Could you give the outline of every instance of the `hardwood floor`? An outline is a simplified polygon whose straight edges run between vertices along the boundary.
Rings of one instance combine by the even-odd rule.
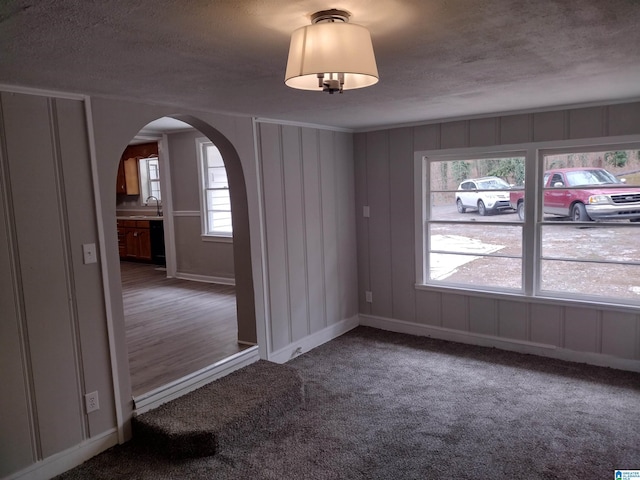
[[[156,266],[130,262],[121,262],[121,272],[126,332],[133,396],[138,396],[203,368],[247,348],[237,343],[237,332],[235,287],[167,278],[164,271],[156,270]]]

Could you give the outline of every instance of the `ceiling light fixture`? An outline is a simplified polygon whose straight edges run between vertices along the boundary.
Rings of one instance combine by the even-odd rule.
[[[348,23],[350,14],[342,10],[331,9],[317,12],[311,16],[312,24],[295,30],[292,34],[285,78],[285,84],[290,87],[305,90],[318,90],[332,93],[371,86],[378,82],[378,73],[369,30],[359,25]]]

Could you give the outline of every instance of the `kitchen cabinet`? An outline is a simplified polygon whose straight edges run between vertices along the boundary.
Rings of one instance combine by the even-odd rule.
[[[150,226],[150,221],[146,220],[118,220],[117,224],[119,253],[121,260],[151,261],[152,257]]]
[[[158,156],[158,146],[156,142],[134,145],[129,145],[124,151],[120,160],[117,176],[116,193],[126,195],[140,195],[140,184],[138,162],[140,158],[146,158]]]
[[[117,177],[116,194],[134,195],[140,195],[140,190],[138,168],[138,160],[134,157],[126,158],[121,159],[119,166]]]

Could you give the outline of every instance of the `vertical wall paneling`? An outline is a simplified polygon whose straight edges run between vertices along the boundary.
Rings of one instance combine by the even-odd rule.
[[[525,143],[531,141],[532,137],[532,131],[531,127],[532,117],[528,114],[505,116],[500,118],[500,144],[510,144]]]
[[[417,126],[413,128],[414,132],[413,137],[413,147],[414,151],[433,150],[441,148],[440,144],[441,132],[441,128],[440,124]]]
[[[592,107],[590,108],[575,109],[569,111],[569,138],[573,139],[584,138],[596,138],[606,135],[605,124],[605,115],[606,107]]]
[[[364,217],[363,212],[363,207],[369,204],[367,181],[367,159],[368,155],[367,146],[367,133],[362,133],[354,135],[354,160],[355,182],[355,207],[356,233],[358,241],[357,248],[358,292],[358,311],[364,313],[371,314],[371,304],[365,301],[365,292],[371,288],[370,283],[370,268],[369,264],[370,254],[370,248],[369,219]]]
[[[442,294],[438,292],[422,290],[416,290],[416,322],[422,324],[442,327]]]
[[[338,203],[337,213],[338,231],[338,263],[341,273],[340,277],[343,281],[341,285],[339,302],[341,310],[340,315],[341,319],[351,318],[358,313],[357,270],[357,259],[355,254],[357,250],[356,233],[356,213],[354,189],[355,182],[354,173],[354,156],[353,141],[351,133],[335,132],[334,136],[336,155],[336,173],[337,179],[336,183]]]
[[[469,331],[468,298],[469,297],[463,295],[450,293],[444,293],[441,295],[442,301],[442,327],[462,331]]]
[[[57,174],[49,106],[47,98],[4,93],[2,99],[4,116],[13,118],[5,127],[7,158],[11,177],[16,234],[25,307],[25,316],[30,349],[36,417],[42,456],[46,457],[82,442],[83,433],[77,365],[74,353],[76,347],[71,321],[73,317],[69,300],[65,243],[63,228],[64,220],[59,204],[61,194],[55,181]],[[38,169],[34,170],[29,162],[24,162],[23,158],[39,158]]]
[[[581,307],[565,307],[564,330],[564,347],[571,350],[591,352],[599,352],[598,343],[598,320],[599,310]]]
[[[609,136],[637,134],[640,124],[640,102],[625,104],[611,105],[607,108],[608,120],[607,124]]]
[[[307,265],[305,253],[306,247],[302,161],[301,131],[300,127],[283,126],[282,131],[283,159],[283,179],[284,185],[287,256],[290,319],[292,332],[292,340],[298,340],[308,334],[309,316],[307,293]]]
[[[0,98],[0,303],[2,314],[0,325],[0,375],[3,393],[0,397],[0,411],[5,413],[0,416],[0,477],[4,478],[10,473],[24,468],[36,460],[37,456],[36,441],[32,413],[30,409],[31,401],[29,394],[31,389],[28,342],[24,335],[25,330],[24,321],[23,300],[17,286],[20,282],[12,203],[11,192],[11,183],[7,161],[6,135],[4,129],[4,118]]]
[[[390,170],[389,147],[389,131],[367,133],[367,176],[368,196],[370,208],[369,229],[369,243],[370,283],[373,299],[371,311],[373,315],[390,318],[392,314],[392,296],[391,267],[392,263],[391,240],[390,207]]]
[[[498,332],[497,323],[496,300],[484,297],[469,297],[469,330],[472,332],[487,335],[495,336]]]
[[[412,280],[420,269],[415,260],[417,242],[421,241],[419,217],[414,214],[413,239],[405,240],[405,212],[407,192],[415,192],[417,170],[405,175],[402,159],[408,151],[414,158],[424,151],[431,151],[479,147],[485,151],[493,145],[521,145],[533,159],[538,148],[562,148],[562,142],[577,138],[580,145],[590,138],[598,141],[606,136],[640,135],[640,102],[604,106],[518,114],[427,124],[407,128],[413,135],[406,133],[404,128],[391,128],[355,134],[356,210],[359,295],[359,311],[363,314],[436,326],[466,332],[470,331],[500,338],[546,345],[578,353],[603,354],[614,357],[613,364],[625,365],[618,360],[640,359],[640,318],[634,312],[624,313],[599,305],[580,307],[559,300],[529,299],[525,296],[515,301],[498,294],[487,300],[460,291],[445,293],[439,289],[407,287],[404,271],[414,269]],[[524,246],[528,271],[534,268],[535,245]],[[371,218],[367,220],[360,217],[362,205],[369,205]],[[364,290],[373,291],[373,305],[364,301]],[[534,287],[528,276],[525,292],[532,296]],[[414,297],[415,313],[411,320],[411,293]],[[535,170],[535,164],[527,164],[527,176]]]
[[[327,130],[318,130],[319,143],[320,172],[322,196],[322,213],[324,260],[327,324],[333,324],[340,320],[340,290],[341,286],[340,273],[340,267],[338,263],[338,257],[337,208],[339,208],[336,192],[336,183],[337,165],[336,152],[334,140],[335,132]]]
[[[87,140],[86,123],[84,117],[84,106],[81,101],[56,99],[58,133],[61,165],[64,180],[69,238],[71,247],[71,260],[73,268],[73,288],[78,333],[81,349],[84,392],[99,391],[101,409],[88,415],[89,437],[106,431],[115,424],[114,398],[110,379],[111,375],[109,357],[109,352],[100,267],[99,263],[84,265],[82,255],[82,244],[97,243],[97,227],[93,214],[95,210],[90,161]]]
[[[461,148],[469,146],[469,121],[454,121],[441,124],[440,136],[440,148],[446,149],[453,148]]]
[[[262,185],[265,222],[265,229],[267,260],[269,300],[271,324],[271,344],[273,350],[278,350],[289,344],[291,339],[288,290],[288,275],[285,218],[285,202],[283,189],[282,162],[282,154],[280,126],[264,123],[259,125],[260,131],[260,159],[262,170]]]
[[[408,321],[415,322],[415,287],[414,208],[414,189],[402,187],[412,184],[414,172],[413,131],[409,128],[390,130],[389,164],[390,200],[390,225],[392,261],[391,269],[392,291],[392,318]]]
[[[308,288],[308,329],[309,333],[317,332],[326,326],[326,293],[325,284],[323,234],[321,181],[320,172],[318,136],[317,131],[304,127],[301,131],[302,151],[302,166],[304,198],[304,207],[306,250],[306,281]]]
[[[501,337],[510,338],[525,341],[528,339],[527,332],[527,304],[523,302],[518,302],[501,300],[498,304],[498,330],[497,335]]]
[[[493,145],[499,142],[496,133],[498,131],[496,125],[499,119],[495,118],[483,118],[481,119],[470,120],[469,125],[469,146],[474,147],[479,147]]]
[[[561,315],[562,307],[553,305],[535,304],[531,304],[531,317],[530,321],[531,327],[531,336],[530,340],[535,343],[549,344],[550,345],[561,346]]]
[[[602,353],[630,359],[636,358],[637,337],[638,316],[633,314],[616,312],[603,312],[602,321]]]
[[[562,140],[566,138],[565,131],[565,115],[563,111],[553,111],[551,112],[541,112],[533,114],[533,141],[538,142],[547,141]]]

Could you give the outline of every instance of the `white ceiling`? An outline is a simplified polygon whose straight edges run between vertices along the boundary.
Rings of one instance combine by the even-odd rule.
[[[0,4],[0,83],[138,100],[283,120],[357,129],[493,113],[627,100],[640,98],[640,0],[302,0],[285,2],[278,0],[3,0]],[[283,84],[290,32],[308,23],[311,12],[337,7],[352,12],[352,22],[366,26],[371,31],[381,80],[374,87],[337,94],[291,90]]]

